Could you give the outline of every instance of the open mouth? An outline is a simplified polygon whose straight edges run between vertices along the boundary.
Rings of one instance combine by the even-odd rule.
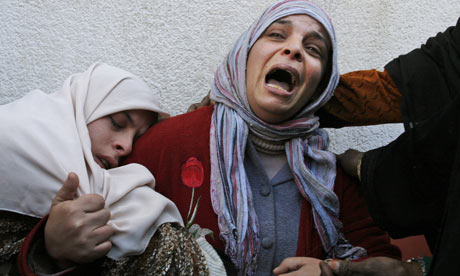
[[[294,73],[288,70],[283,69],[279,68],[273,68],[266,76],[265,81],[267,85],[288,92],[292,91],[297,81],[297,79]]]
[[[110,165],[108,161],[102,158],[97,157],[97,160],[100,162],[97,162],[101,167],[108,170],[109,168],[110,170]]]

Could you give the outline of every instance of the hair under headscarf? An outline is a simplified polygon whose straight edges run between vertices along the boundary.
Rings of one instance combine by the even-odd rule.
[[[59,92],[47,94],[39,90],[32,91],[19,100],[0,106],[0,146],[2,153],[0,160],[0,209],[38,217],[48,214],[52,200],[66,179],[69,172],[75,172],[79,178],[78,195],[96,193],[102,196],[111,213],[110,223],[115,229],[115,234],[110,238],[113,246],[108,256],[116,259],[123,256],[142,253],[159,225],[165,222],[182,222],[179,212],[171,201],[154,191],[155,180],[150,172],[144,167],[138,164],[131,164],[107,170],[100,168],[93,158],[87,124],[107,115],[126,110],[140,109],[158,112],[163,118],[166,114],[162,111],[155,94],[141,79],[121,69],[97,62],[84,72],[72,75],[64,83]]]
[[[313,114],[331,98],[339,80],[337,64],[337,43],[332,23],[324,11],[310,2],[299,0],[285,0],[272,5],[260,16],[250,28],[241,35],[216,73],[210,97],[216,102],[212,118],[210,135],[211,165],[211,197],[214,210],[218,216],[220,235],[225,241],[225,252],[239,268],[242,275],[252,275],[256,268],[256,260],[259,249],[259,227],[249,184],[243,161],[249,134],[267,141],[284,142],[287,159],[296,183],[302,196],[311,203],[315,225],[325,250],[330,258],[357,258],[366,254],[365,249],[351,246],[342,233],[343,226],[339,219],[339,201],[333,189],[336,174],[335,157],[333,153],[327,151],[328,137],[326,131],[318,129],[319,119]],[[327,86],[292,118],[279,124],[270,124],[263,121],[252,112],[247,99],[246,82],[246,64],[250,49],[268,26],[279,19],[293,14],[305,14],[317,20],[328,32],[332,47],[331,59]]]

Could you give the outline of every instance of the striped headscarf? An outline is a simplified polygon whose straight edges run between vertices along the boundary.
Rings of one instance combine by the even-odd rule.
[[[284,0],[271,5],[255,22],[250,28],[241,35],[216,73],[211,93],[211,99],[215,101],[215,108],[212,116],[210,136],[211,164],[211,197],[214,210],[218,216],[220,236],[225,242],[225,252],[239,268],[242,275],[253,275],[256,268],[256,260],[259,249],[259,228],[250,187],[243,163],[249,133],[264,140],[276,142],[284,142],[287,159],[296,183],[302,196],[311,203],[316,228],[328,257],[341,258],[357,258],[366,254],[365,249],[351,246],[342,233],[342,224],[339,220],[339,201],[333,189],[336,174],[335,155],[326,150],[328,145],[328,136],[324,130],[318,129],[320,119],[313,114],[331,98],[339,80],[337,64],[337,47],[335,34],[331,21],[323,10],[310,2],[299,0]],[[332,47],[330,75],[328,84],[322,93],[310,102],[293,118],[279,124],[270,124],[263,121],[252,112],[248,102],[246,88],[246,64],[250,49],[268,26],[279,19],[294,14],[306,14],[321,23],[328,32]]]

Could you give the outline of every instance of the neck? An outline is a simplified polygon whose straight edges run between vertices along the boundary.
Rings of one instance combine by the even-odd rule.
[[[278,155],[283,153],[285,149],[285,143],[283,142],[279,142],[269,141],[256,136],[250,133],[249,137],[257,151],[272,155]]]

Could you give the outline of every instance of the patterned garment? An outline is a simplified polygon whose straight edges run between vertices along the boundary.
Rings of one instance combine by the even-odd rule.
[[[402,96],[396,85],[389,74],[386,70],[382,72],[375,70],[364,70],[347,73],[340,76],[340,81],[338,86],[334,92],[334,96],[318,113],[322,127],[339,127],[355,125],[369,125],[387,123],[398,123],[402,122],[400,107],[402,102]]]
[[[40,219],[3,211],[0,211],[0,275],[17,275],[15,264],[16,258],[25,236],[30,232]]]
[[[172,276],[179,275],[210,275],[207,267],[205,258],[202,254],[201,250],[195,239],[182,227],[178,224],[174,223],[165,223],[159,227],[144,253],[138,256],[133,256],[125,257],[117,261],[106,259],[100,264],[101,273],[98,275],[159,275],[168,275]]]
[[[145,252],[140,255],[124,257],[116,261],[112,259],[105,258],[100,261],[87,265],[83,266],[65,275],[99,275],[103,276],[120,275],[188,275],[209,275],[205,258],[202,253],[200,247],[190,233],[177,223],[165,223],[160,226],[150,242]],[[17,275],[15,260],[25,236],[30,232],[40,219],[14,213],[6,212],[0,212],[0,268],[1,275]],[[31,268],[35,269],[35,273],[49,274],[53,270],[52,263],[42,258],[45,250],[42,241],[36,241],[32,249],[36,254],[29,254],[33,258],[28,260]],[[4,268],[10,271],[1,271]]]

